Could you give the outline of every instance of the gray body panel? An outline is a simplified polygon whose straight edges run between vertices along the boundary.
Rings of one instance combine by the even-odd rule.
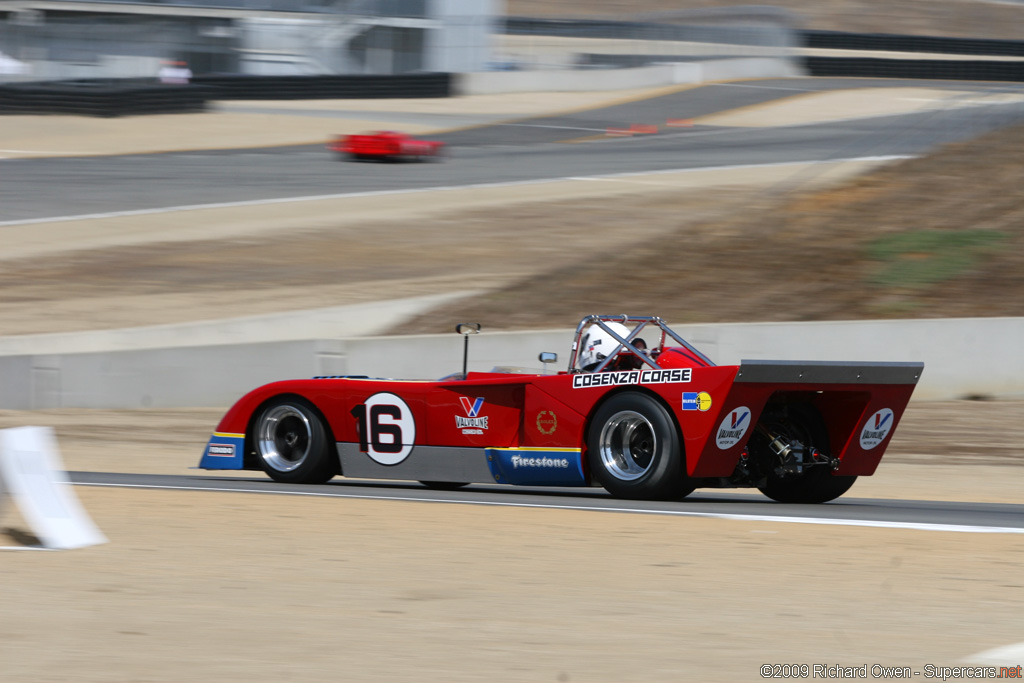
[[[739,370],[735,379],[735,383],[781,383],[862,384],[917,384],[925,364],[914,362],[854,362],[742,360]]]
[[[343,476],[357,478],[408,480],[471,483],[494,483],[494,477],[488,465],[485,448],[442,447],[417,445],[403,461],[394,465],[382,465],[360,450],[358,444],[340,442],[336,444]]]

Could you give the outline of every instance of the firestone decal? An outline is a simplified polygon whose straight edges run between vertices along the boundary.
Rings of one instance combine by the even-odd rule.
[[[210,456],[221,457],[235,457],[235,446],[231,444],[209,443],[208,453]]]
[[[496,483],[541,486],[572,486],[586,483],[581,449],[577,448],[491,448],[485,449],[488,467]]]
[[[557,428],[557,418],[556,414],[549,410],[543,410],[538,413],[536,420],[536,425],[539,432],[545,435],[551,435]]]
[[[750,425],[750,409],[745,406],[740,406],[728,412],[716,431],[716,444],[719,449],[726,450],[736,445],[744,436]]]
[[[675,383],[691,382],[692,368],[658,370],[652,369],[640,370],[577,374],[573,376],[573,388],[587,388],[605,386],[640,384]]]
[[[569,461],[565,458],[537,457],[525,457],[516,455],[511,457],[511,462],[514,468],[527,467],[560,468],[565,469],[569,467]]]
[[[712,404],[712,399],[709,393],[702,391],[700,392],[683,392],[682,397],[682,409],[685,411],[692,410],[696,410],[701,412],[705,412],[709,410]]]
[[[868,419],[861,429],[859,441],[860,445],[863,450],[870,450],[879,445],[888,435],[894,423],[894,415],[893,410],[886,408],[877,411],[871,416]]]

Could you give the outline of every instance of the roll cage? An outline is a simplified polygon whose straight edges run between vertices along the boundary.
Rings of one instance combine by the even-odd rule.
[[[568,370],[569,374],[587,372],[601,372],[611,363],[620,352],[627,350],[633,353],[647,365],[655,369],[663,369],[656,363],[656,358],[665,348],[666,337],[670,337],[681,346],[702,360],[709,366],[716,366],[714,362],[672,330],[662,318],[654,316],[604,315],[590,315],[583,318],[577,326],[569,359]],[[586,371],[576,368],[582,334],[590,325],[597,325],[620,343],[591,371]],[[633,342],[648,325],[657,326],[660,330],[660,338],[658,344],[645,351],[638,349]],[[624,338],[608,326],[610,322],[620,323],[628,327],[633,326],[629,334]]]

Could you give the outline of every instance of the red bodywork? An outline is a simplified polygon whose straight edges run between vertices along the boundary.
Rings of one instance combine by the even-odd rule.
[[[342,136],[329,144],[328,149],[351,158],[400,159],[416,159],[440,156],[443,152],[445,143],[438,141],[422,140],[401,132],[386,131],[362,134]]]
[[[334,443],[357,445],[360,441],[358,410],[372,396],[384,393],[399,397],[409,407],[415,428],[413,446],[443,447],[463,449],[580,449],[585,459],[588,422],[605,399],[629,390],[654,396],[670,411],[681,433],[686,471],[693,478],[730,477],[755,429],[749,428],[730,445],[722,447],[715,436],[733,420],[748,418],[753,425],[769,403],[800,403],[814,405],[827,425],[832,456],[839,459],[836,475],[873,475],[908,402],[923,366],[915,363],[818,363],[746,361],[738,365],[582,374],[532,375],[470,372],[466,379],[443,381],[409,381],[359,378],[324,378],[276,382],[256,389],[238,401],[217,425],[217,434],[246,435],[246,453],[252,453],[252,420],[269,400],[283,395],[303,397],[322,415]],[[887,409],[893,411],[880,442],[864,449],[863,435],[875,413]],[[464,429],[457,418],[471,416],[487,419],[483,429]],[[686,393],[699,392],[711,397],[697,408],[686,408]],[[259,469],[250,454],[243,466],[248,469]]]

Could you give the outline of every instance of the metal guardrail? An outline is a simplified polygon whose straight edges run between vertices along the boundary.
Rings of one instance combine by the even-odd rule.
[[[804,65],[809,75],[825,77],[861,77],[894,78],[922,80],[952,80],[1024,82],[1024,62],[1015,61],[913,59],[862,58],[856,57],[826,57],[810,56],[804,58]]]
[[[185,87],[128,81],[71,81],[60,82],[24,83],[0,86],[0,114],[36,114],[53,113],[105,117],[158,113],[179,113],[203,111],[209,98],[207,89],[199,87]]]
[[[426,73],[428,74],[358,75],[272,76],[224,75],[197,76],[192,82],[206,89],[212,99],[264,100],[269,99],[374,99],[397,98],[430,98],[447,97],[451,95],[452,75],[448,73]]]
[[[42,82],[0,85],[0,114],[27,114],[54,113],[109,117],[155,113],[176,113],[202,111],[209,100],[227,99],[250,100],[325,99],[342,98],[349,99],[388,98],[447,97],[451,95],[452,74],[435,74],[380,76],[219,76],[197,77],[189,85],[168,85],[133,79]]]
[[[850,33],[832,31],[807,30],[801,31],[802,43],[809,48],[866,51],[915,52],[919,53],[1024,57],[1024,40],[1006,40],[882,34]]]

